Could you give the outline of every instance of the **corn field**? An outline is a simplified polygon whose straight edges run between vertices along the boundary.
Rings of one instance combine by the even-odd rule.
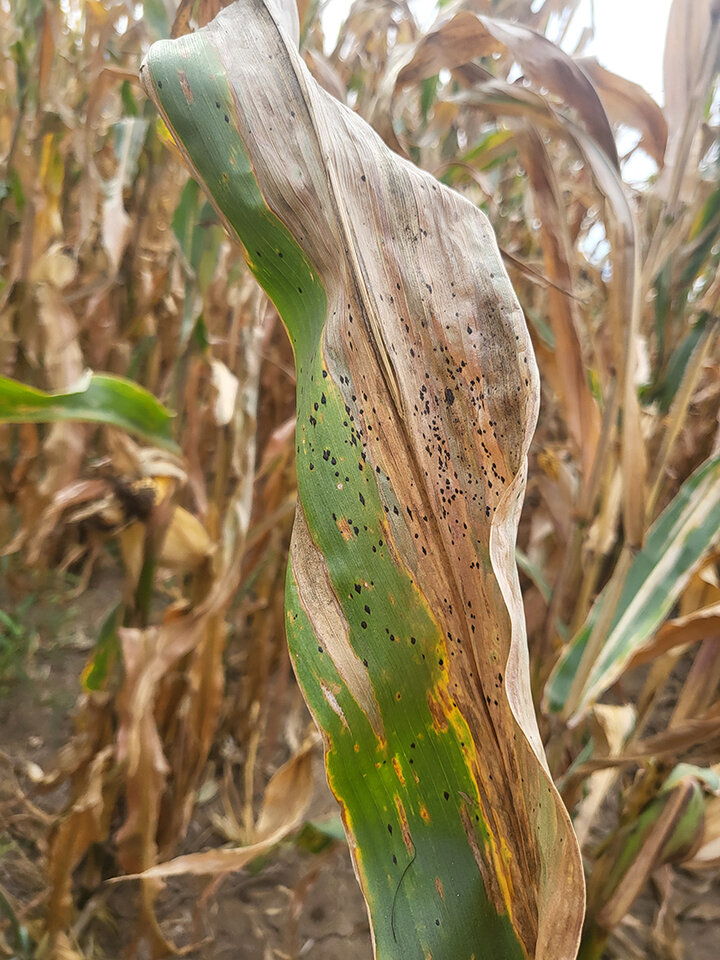
[[[438,5],[431,18],[400,0],[348,1],[338,39],[326,35],[327,5],[293,0],[0,1],[0,767],[0,955],[19,960],[198,957],[414,960],[714,958],[720,929],[720,280],[720,6],[716,0],[672,0],[664,58],[664,105],[587,54],[593,31],[578,29],[581,0],[463,0]]]

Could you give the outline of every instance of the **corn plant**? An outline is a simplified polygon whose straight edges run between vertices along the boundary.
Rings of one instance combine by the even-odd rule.
[[[653,875],[670,917],[669,863],[705,868],[717,861],[718,653],[718,266],[717,62],[720,28],[716,0],[673,0],[665,62],[665,106],[584,55],[585,33],[568,55],[576,0],[481,0],[444,7],[426,34],[405,5],[355,2],[330,53],[316,5],[299,4],[301,55],[318,83],[368,121],[414,168],[384,150],[369,130],[319,93],[287,43],[255,69],[234,66],[217,28],[151,55],[150,93],[250,264],[248,271],[139,88],[137,70],[151,40],[187,33],[216,15],[218,0],[167,2],[49,5],[23,0],[0,9],[0,29],[9,51],[0,68],[0,366],[0,466],[2,550],[32,568],[60,562],[79,571],[78,592],[95,571],[121,566],[121,578],[82,676],[75,736],[36,789],[71,784],[38,854],[37,903],[26,928],[25,904],[8,890],[6,939],[27,953],[17,929],[64,957],[90,950],[100,919],[75,943],[79,887],[101,888],[95,850],[104,849],[104,876],[143,872],[138,930],[158,957],[171,950],[154,879],[185,872],[223,873],[266,851],[301,823],[311,796],[310,738],[271,779],[255,819],[255,789],[287,726],[282,589],[297,477],[302,502],[292,546],[288,630],[301,684],[328,735],[327,772],[341,802],[379,953],[435,937],[460,954],[479,928],[496,933],[496,955],[541,945],[556,909],[531,878],[552,862],[552,824],[522,853],[527,833],[562,808],[529,798],[547,782],[521,738],[537,743],[527,687],[507,687],[524,649],[511,554],[515,519],[508,507],[478,517],[499,490],[490,464],[521,493],[526,452],[530,465],[518,539],[533,692],[550,767],[581,843],[589,885],[582,957],[648,955],[650,931],[625,915]],[[176,858],[202,780],[204,794],[222,769],[222,781],[241,781],[239,806],[215,821],[219,835],[242,846]],[[531,371],[505,421],[489,412],[516,383],[519,351],[538,360],[543,399],[534,435],[537,381]],[[440,831],[461,853],[458,880],[439,852],[434,889],[423,878]],[[504,367],[478,409],[466,385],[502,354]],[[291,348],[252,272],[281,310],[300,368],[296,443]],[[172,421],[146,393],[134,411],[116,377],[135,380],[176,412]],[[486,212],[529,326],[531,348],[494,244],[473,205]],[[274,35],[260,9],[243,29],[259,38],[253,66]],[[577,895],[567,941],[549,953],[572,952],[582,909]],[[634,184],[631,164],[640,153],[658,170]],[[511,661],[499,680],[481,657],[486,650]],[[484,489],[464,517],[468,470]],[[458,886],[462,931],[448,936]],[[452,472],[426,462],[443,444]],[[350,792],[353,772],[364,775],[367,793]],[[11,645],[22,620],[17,609],[6,634]],[[165,450],[134,444],[122,430]],[[186,78],[172,69],[180,49]]]
[[[583,911],[583,874],[569,819],[548,775],[531,701],[522,611],[513,549],[525,484],[527,451],[537,414],[537,372],[528,333],[487,220],[477,209],[390,151],[370,128],[319,87],[298,55],[296,10],[240,2],[222,13],[204,31],[153,46],[144,69],[146,89],[288,327],[298,374],[296,447],[299,497],[287,581],[287,632],[298,680],[325,739],[328,781],[341,806],[379,957],[574,957]]]

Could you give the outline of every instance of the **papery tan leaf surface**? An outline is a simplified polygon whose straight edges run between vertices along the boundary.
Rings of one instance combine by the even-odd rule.
[[[519,64],[528,78],[575,109],[586,129],[617,169],[618,161],[614,137],[600,99],[588,78],[572,58],[544,36],[521,24],[462,11],[423,37],[416,47],[411,60],[398,73],[398,85],[402,86],[417,82],[443,69],[450,69],[506,49]]]
[[[541,222],[543,258],[545,272],[553,285],[548,290],[549,319],[556,337],[556,361],[560,375],[559,390],[565,409],[565,417],[570,432],[581,453],[581,460],[586,481],[588,480],[595,460],[600,430],[600,412],[597,402],[590,389],[579,331],[584,328],[578,303],[559,288],[572,292],[574,284],[573,254],[562,194],[553,169],[551,157],[539,132],[532,125],[521,139],[526,167],[537,213]]]
[[[314,784],[312,769],[312,756],[316,741],[314,737],[307,740],[298,752],[277,770],[266,787],[260,812],[255,827],[253,841],[243,847],[225,848],[181,856],[167,862],[158,864],[141,873],[118,879],[159,879],[187,874],[200,875],[215,875],[241,869],[254,859],[265,854],[302,824],[313,796]]]
[[[47,925],[52,936],[63,936],[62,931],[68,926],[72,913],[72,885],[73,871],[91,844],[102,840],[107,830],[109,812],[103,794],[105,769],[112,762],[112,748],[106,747],[97,752],[90,761],[84,789],[73,801],[68,811],[53,827],[50,838],[50,846],[47,866],[51,888],[47,909]]]
[[[661,108],[642,86],[606,69],[593,56],[577,61],[593,84],[611,121],[638,130],[641,135],[639,144],[653,159],[660,169],[663,165],[668,136],[668,126]]]
[[[720,863],[720,797],[711,797],[705,802],[705,822],[699,848],[693,857],[684,864],[684,868],[697,870],[716,869]]]
[[[671,619],[664,623],[651,642],[636,653],[627,667],[631,669],[644,663],[651,662],[659,656],[678,647],[688,645],[706,639],[715,639],[720,643],[720,603],[691,612],[684,616]]]
[[[621,755],[623,746],[631,733],[637,718],[635,709],[632,705],[598,704],[593,708],[591,729],[596,742],[595,754],[603,754],[610,758],[616,758]],[[586,841],[595,818],[610,788],[618,775],[611,766],[592,773],[584,783],[583,796],[574,815],[573,823],[579,841],[582,847]],[[565,793],[566,801],[570,802]]]
[[[707,103],[720,58],[720,8],[715,0],[674,0],[669,16],[665,48],[664,67],[665,113],[668,122],[669,134],[664,169],[658,183],[658,195],[667,203],[668,213],[665,231],[658,230],[653,240],[657,251],[661,250],[660,238],[665,240],[663,254],[668,257],[679,234],[671,229],[674,224],[682,224],[681,209],[696,197],[698,167],[708,147],[703,130]],[[657,265],[654,258],[650,258],[650,267]]]

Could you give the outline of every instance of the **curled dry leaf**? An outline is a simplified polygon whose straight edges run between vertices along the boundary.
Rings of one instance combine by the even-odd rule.
[[[72,887],[73,871],[91,844],[102,840],[106,833],[108,812],[108,806],[103,793],[105,772],[112,759],[112,747],[105,747],[95,753],[88,765],[83,790],[73,800],[63,818],[54,825],[49,838],[48,873],[50,889],[47,911],[48,930],[53,938],[62,938],[72,914]]]
[[[608,758],[616,758],[621,755],[623,746],[635,726],[637,716],[635,708],[630,705],[598,704],[593,708],[591,730],[596,743],[595,753]],[[595,817],[602,803],[615,780],[618,774],[611,767],[593,772],[586,780],[581,781],[577,777],[577,784],[586,783],[583,789],[583,796],[573,819],[574,827],[579,841],[582,847],[587,839]],[[563,794],[568,805],[573,807],[567,793],[564,789]]]
[[[692,855],[701,842],[704,818],[704,801],[702,789],[696,776],[681,774],[682,768],[677,767],[678,775],[671,775],[653,800],[634,821],[628,823],[615,833],[593,867],[588,887],[588,898],[593,907],[594,924],[600,929],[611,930],[623,919],[653,871],[665,863],[681,862]]]
[[[642,436],[636,378],[638,358],[638,335],[641,309],[640,294],[641,277],[636,222],[616,161],[587,129],[552,107],[548,100],[531,91],[492,77],[474,64],[468,64],[455,71],[470,87],[456,95],[466,104],[503,117],[518,117],[548,131],[560,132],[579,152],[592,176],[596,188],[608,202],[607,236],[610,241],[613,272],[609,301],[617,377],[623,388],[617,393],[609,423],[614,423],[618,417],[618,406],[622,406],[621,433],[623,504],[624,527],[628,545],[637,548],[642,543],[645,511],[644,501],[647,469],[645,444]],[[605,456],[611,431],[606,430],[604,448],[598,448],[596,459]],[[594,446],[590,442],[582,449],[585,455]]]
[[[175,664],[180,656],[201,640],[200,630],[171,633],[154,628],[144,630],[124,628],[118,631],[121,644],[124,669],[124,684],[117,698],[118,726],[116,760],[123,770],[125,801],[125,819],[116,836],[118,861],[127,872],[140,871],[154,863],[157,857],[157,830],[162,796],[169,770],[155,716],[155,704],[161,679]],[[153,908],[159,886],[156,881],[142,884],[142,922],[153,949],[153,956],[160,956],[172,949],[160,930]]]
[[[628,664],[628,669],[650,662],[668,651],[707,639],[714,639],[720,642],[720,603],[691,612],[684,616],[671,619],[665,622],[649,643],[638,650]]]
[[[254,859],[264,854],[301,826],[313,797],[312,754],[316,741],[315,737],[307,739],[301,749],[276,771],[266,788],[252,843],[241,847],[217,849],[178,857],[150,868],[142,873],[117,879],[159,879],[186,874],[201,875],[222,874],[243,868]]]
[[[641,136],[639,144],[653,159],[660,169],[663,165],[668,136],[668,128],[663,112],[659,106],[643,87],[602,67],[595,57],[590,57],[576,61],[592,82],[601,100],[609,118],[614,123],[622,124],[640,132]]]
[[[370,910],[377,957],[495,957],[569,960],[576,952],[583,912],[583,872],[569,820],[547,771],[530,695],[522,609],[513,546],[525,484],[527,452],[537,413],[538,383],[530,339],[487,220],[476,208],[391,152],[370,128],[316,85],[296,51],[294,7],[240,2],[195,35],[153,46],[143,72],[147,90],[287,325],[298,369],[297,473],[301,505],[296,516],[287,594],[288,637],[298,679],[325,738],[328,780],[340,803],[358,875]]]
[[[309,69],[317,81],[333,96],[341,102],[345,101],[346,92],[345,87],[334,66],[317,50],[305,50],[304,57]]]
[[[123,203],[123,192],[134,180],[138,159],[148,127],[147,121],[137,117],[129,117],[117,123],[115,130],[115,150],[117,162],[117,169],[114,176],[105,186],[105,195],[102,214],[102,240],[109,259],[110,277],[114,277],[119,269],[122,258],[130,238],[132,223]]]
[[[708,90],[709,82],[716,68],[717,45],[720,38],[720,14],[715,0],[673,0],[669,15],[663,67],[665,106],[664,111],[669,130],[666,159],[666,174],[660,181],[661,193],[674,200],[673,191],[680,191],[683,199],[689,199],[695,184],[694,177],[684,177],[685,169],[695,169],[699,158],[696,136]],[[694,149],[693,164],[688,164]]]
[[[683,865],[687,868],[699,869],[717,868],[720,863],[720,797],[711,797],[705,803],[705,820],[699,848],[693,857]]]
[[[603,151],[615,168],[619,166],[614,138],[602,103],[589,79],[575,61],[546,37],[521,24],[461,11],[451,19],[423,37],[417,45],[411,60],[398,73],[398,86],[415,83],[444,69],[453,69],[481,57],[505,50],[517,61],[529,79],[575,109],[585,129]]]
[[[717,755],[717,746],[720,735],[720,711],[714,707],[703,716],[684,721],[672,726],[667,730],[633,743],[632,748],[618,756],[596,757],[574,768],[563,785],[566,794],[581,785],[584,779],[600,771],[615,769],[646,763],[650,760],[661,758],[671,758],[692,753],[695,759],[707,762],[708,758]]]
[[[566,208],[553,168],[552,160],[540,134],[531,124],[521,142],[526,168],[535,201],[536,210],[541,222],[544,271],[552,283],[548,290],[549,316],[556,342],[555,356],[559,374],[560,395],[565,407],[565,415],[569,430],[582,455],[583,473],[587,483],[594,464],[600,430],[600,410],[589,386],[579,333],[582,326],[580,308],[575,298],[564,293],[561,288],[572,291],[574,286],[572,247],[566,216]]]

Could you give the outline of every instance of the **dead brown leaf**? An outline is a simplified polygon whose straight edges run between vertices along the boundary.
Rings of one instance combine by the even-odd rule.
[[[520,65],[527,77],[539,87],[548,90],[562,101],[575,109],[583,124],[615,168],[619,167],[614,138],[600,99],[588,78],[573,60],[559,47],[540,34],[521,24],[462,11],[420,40],[411,59],[398,73],[398,85],[402,87],[419,81],[444,69],[451,69],[505,49]]]
[[[584,479],[587,484],[595,459],[600,430],[600,413],[597,403],[590,390],[579,332],[585,325],[582,321],[579,305],[574,297],[565,295],[560,288],[572,291],[574,286],[573,255],[565,215],[565,205],[554,173],[550,156],[541,137],[533,125],[529,125],[520,142],[524,147],[524,161],[541,224],[544,270],[552,284],[548,290],[549,317],[556,339],[555,355],[559,373],[559,385],[567,424],[574,441],[580,450]]]
[[[625,125],[639,131],[641,135],[639,144],[655,161],[659,168],[663,167],[668,135],[667,123],[661,109],[652,97],[639,85],[602,67],[596,58],[590,57],[577,61],[593,84],[603,104],[609,118],[613,123]]]
[[[222,874],[243,868],[253,859],[265,853],[300,826],[310,803],[313,791],[312,764],[312,754],[318,737],[310,737],[298,752],[273,775],[266,789],[261,810],[256,823],[254,842],[243,847],[220,849],[178,857],[166,863],[157,865],[138,874],[118,879],[159,879],[186,874],[205,875]]]

